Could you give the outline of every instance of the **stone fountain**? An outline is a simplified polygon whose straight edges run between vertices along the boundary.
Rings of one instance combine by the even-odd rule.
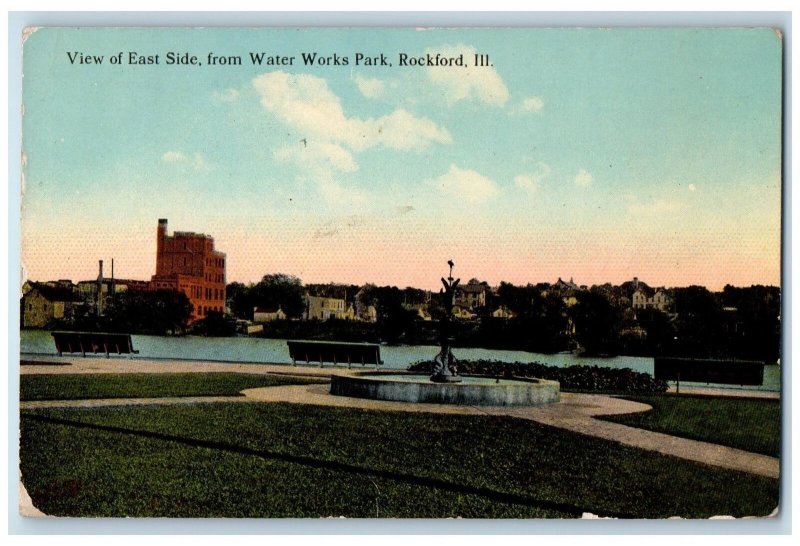
[[[454,328],[453,308],[460,280],[453,278],[452,271],[455,264],[449,259],[450,276],[441,279],[443,286],[441,294],[445,315],[440,322],[440,350],[433,359],[432,376],[410,373],[365,372],[349,376],[333,376],[330,391],[332,395],[415,403],[429,403],[486,406],[531,406],[558,402],[560,398],[560,384],[556,381],[526,378],[505,379],[482,376],[459,375],[457,369],[458,361],[453,354]]]

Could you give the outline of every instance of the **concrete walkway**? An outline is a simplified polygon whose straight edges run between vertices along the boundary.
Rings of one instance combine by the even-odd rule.
[[[674,385],[667,390],[667,394],[673,394],[701,396],[744,398],[780,399],[780,392],[727,388],[699,387],[689,387],[681,386],[678,393]]]
[[[187,404],[233,402],[250,402],[254,401],[241,396],[189,396],[183,397],[141,398],[84,399],[78,400],[61,400],[27,401],[20,402],[20,409],[65,408],[96,408],[109,407],[132,406],[171,405]]]
[[[116,374],[139,373],[197,373],[220,372],[258,374],[294,375],[329,378],[333,375],[349,375],[366,371],[375,371],[375,367],[355,365],[350,370],[345,366],[334,366],[330,364],[324,366],[299,364],[295,366],[288,364],[271,364],[176,360],[141,359],[137,358],[71,357],[59,357],[52,355],[22,355],[22,360],[53,364],[31,365],[20,365],[20,375],[37,374],[90,374],[103,373]],[[396,373],[398,370],[386,370],[387,373]]]

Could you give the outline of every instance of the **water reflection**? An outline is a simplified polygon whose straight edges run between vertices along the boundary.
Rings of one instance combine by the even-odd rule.
[[[239,338],[172,337],[132,335],[134,347],[139,350],[138,358],[196,360],[243,363],[268,363],[291,364],[285,339]],[[628,368],[638,372],[653,373],[653,359],[648,357],[619,356],[610,358],[584,358],[571,354],[544,354],[521,351],[510,351],[475,348],[457,348],[458,359],[467,360],[480,359],[527,363],[538,362],[552,366],[565,367],[573,365],[594,365],[611,368]],[[380,348],[385,369],[404,369],[414,362],[432,358],[440,349],[436,346],[384,346]],[[32,354],[56,354],[52,336],[47,331],[25,330],[21,332],[21,352]],[[765,366],[764,385],[760,387],[745,387],[760,390],[780,390],[780,366]],[[685,386],[694,385],[682,381]]]

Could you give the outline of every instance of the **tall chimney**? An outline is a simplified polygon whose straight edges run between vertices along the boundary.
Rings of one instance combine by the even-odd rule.
[[[115,291],[114,276],[114,260],[112,257],[111,264],[111,275],[110,292],[113,297]]]
[[[163,218],[158,220],[157,237],[157,245],[156,268],[156,275],[162,274],[162,269],[164,246],[164,241],[166,237],[168,225],[168,220]]]
[[[102,294],[103,272],[103,260],[99,260],[99,273],[97,282],[96,301],[96,308],[97,314],[99,317],[102,313]]]
[[[168,219],[158,219],[157,240],[157,251],[159,255],[162,251],[163,240],[166,236],[168,227]]]

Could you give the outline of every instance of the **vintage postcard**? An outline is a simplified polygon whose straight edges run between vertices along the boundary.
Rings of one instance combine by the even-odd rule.
[[[255,518],[687,519],[777,517],[781,492],[781,249],[783,36],[773,28],[27,28],[23,44],[20,341],[20,512],[28,517]]]

